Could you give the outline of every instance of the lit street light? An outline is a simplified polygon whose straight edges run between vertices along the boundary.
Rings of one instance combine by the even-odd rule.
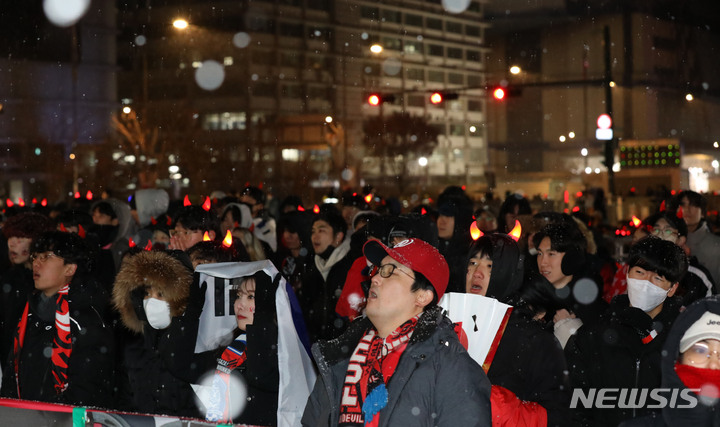
[[[174,28],[181,30],[187,29],[189,25],[188,21],[184,19],[180,18],[174,20],[172,24]]]

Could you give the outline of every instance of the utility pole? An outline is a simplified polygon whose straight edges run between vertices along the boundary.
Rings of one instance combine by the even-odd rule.
[[[613,117],[612,94],[611,81],[612,83],[612,68],[610,44],[610,33],[609,26],[604,26],[604,66],[605,70],[604,74],[605,104],[605,112],[609,115],[612,120],[612,130],[615,121]],[[608,189],[611,195],[615,195],[615,180],[613,168],[617,138],[614,131],[611,140],[605,141],[604,151],[604,155],[608,176]]]

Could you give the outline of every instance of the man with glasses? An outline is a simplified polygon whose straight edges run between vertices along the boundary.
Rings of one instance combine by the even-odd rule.
[[[108,296],[103,287],[89,277],[90,262],[84,241],[76,234],[57,231],[42,234],[33,244],[31,257],[35,292],[29,297],[17,325],[8,365],[5,370],[0,394],[4,397],[88,406],[108,406],[111,402],[113,379],[114,347],[111,327],[104,317]]]
[[[580,389],[587,395],[591,389],[652,389],[660,387],[660,362],[663,345],[673,322],[679,313],[680,304],[674,296],[679,282],[687,271],[687,258],[681,248],[673,243],[649,235],[630,247],[627,264],[629,268],[627,276],[628,293],[614,297],[607,310],[596,324],[583,326],[568,341],[565,352],[573,388]],[[617,425],[624,420],[653,413],[652,402],[648,400],[637,405],[611,405],[601,408],[595,406],[588,408],[578,405],[575,424],[600,426]]]
[[[175,221],[175,227],[170,230],[171,239],[169,249],[186,251],[197,243],[202,241],[206,232],[210,240],[215,240],[219,235],[219,221],[217,217],[209,212],[205,211],[201,206],[191,205],[182,208],[177,215]]]
[[[491,424],[490,403],[490,383],[479,365],[471,359],[458,340],[450,321],[436,304],[447,288],[449,271],[446,261],[434,247],[421,240],[408,239],[390,248],[376,240],[367,241],[363,249],[364,255],[374,266],[365,310],[366,316],[356,319],[339,338],[329,341],[320,341],[313,346],[313,352],[320,374],[306,407],[302,422],[306,426],[333,425],[351,426],[404,425],[429,426],[486,426]]]

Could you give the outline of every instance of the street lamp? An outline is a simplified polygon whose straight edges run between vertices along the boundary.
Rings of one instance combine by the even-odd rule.
[[[187,29],[189,25],[188,21],[182,18],[177,18],[172,22],[173,27],[179,30],[183,30]]]
[[[383,52],[383,48],[382,45],[376,43],[376,44],[371,45],[370,49],[371,53],[376,54],[382,53]]]

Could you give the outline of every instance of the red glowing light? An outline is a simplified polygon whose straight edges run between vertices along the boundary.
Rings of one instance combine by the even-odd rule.
[[[226,233],[226,235],[222,242],[222,245],[227,248],[231,247],[233,242],[233,238],[230,230],[229,229]]]
[[[522,233],[522,228],[520,223],[517,219],[513,228],[508,234],[517,242],[520,238]]]

